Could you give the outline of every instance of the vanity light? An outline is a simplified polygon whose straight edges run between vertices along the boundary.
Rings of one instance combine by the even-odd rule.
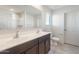
[[[14,11],[14,9],[10,9],[10,11]]]
[[[32,7],[34,7],[39,10],[41,11],[42,10],[42,6],[40,5],[32,5]]]

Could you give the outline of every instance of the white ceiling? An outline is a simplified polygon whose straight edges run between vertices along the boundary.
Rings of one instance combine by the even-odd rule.
[[[10,11],[10,9],[14,9],[14,12],[25,12],[25,8],[26,9],[26,13],[33,15],[39,15],[40,13],[40,11],[30,5],[0,5],[0,10],[3,10]]]
[[[29,14],[34,15],[40,15],[41,13],[42,12],[30,5],[0,5],[0,11],[1,9],[4,10],[2,9],[9,11],[11,10],[9,9],[14,9],[14,12],[25,12],[25,10],[26,8],[26,12]],[[62,8],[68,5],[43,5],[46,7],[52,10],[56,10],[60,8]]]
[[[60,8],[62,8],[68,5],[46,5],[46,7],[51,9],[52,10],[56,10]]]
[[[25,10],[25,7],[27,11],[28,9],[30,12],[30,10],[34,12],[34,13],[38,13],[40,11],[38,11],[30,5],[0,5],[0,9],[1,8],[8,10],[11,9],[11,8],[15,10],[15,12],[21,12]],[[66,6],[68,5],[46,5],[44,6],[53,10],[55,10]]]

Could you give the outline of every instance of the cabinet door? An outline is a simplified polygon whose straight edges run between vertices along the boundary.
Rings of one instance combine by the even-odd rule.
[[[25,54],[38,54],[38,45],[36,45],[34,46],[25,52]]]
[[[50,49],[50,39],[47,39],[45,43],[45,53],[49,53],[48,52]]]
[[[42,42],[40,42],[39,45],[39,54],[44,54],[45,52],[45,45],[44,41]]]

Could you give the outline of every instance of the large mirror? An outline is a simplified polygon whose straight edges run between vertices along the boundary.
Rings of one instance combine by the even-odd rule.
[[[35,27],[36,26],[35,22],[38,21],[35,19],[39,19],[41,15],[41,12],[35,8],[30,5],[24,5],[26,6],[20,5],[11,5],[7,6],[0,6],[0,29],[11,29],[9,30],[13,29],[17,29],[16,28],[19,24],[21,28],[22,25],[23,29],[25,27]]]
[[[39,22],[40,24],[39,20],[41,19],[41,11],[39,9],[32,7],[34,6],[28,5],[4,5],[2,6],[1,4],[0,9],[0,33],[6,33],[11,32],[12,33],[16,33],[17,30],[22,30],[20,29],[25,30],[32,28],[38,28],[40,26]]]

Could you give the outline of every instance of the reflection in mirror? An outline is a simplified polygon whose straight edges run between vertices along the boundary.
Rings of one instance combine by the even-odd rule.
[[[41,27],[40,26],[39,22],[40,24],[41,15],[41,11],[37,9],[30,5],[3,5],[5,6],[0,6],[0,34],[3,36],[0,36],[0,37],[4,36],[9,37],[7,36],[13,37],[17,37],[19,32],[27,30],[25,31],[30,30],[37,28]],[[8,35],[8,36],[5,35],[9,34]]]
[[[15,14],[11,12],[5,11],[6,10],[0,12],[0,29],[15,29],[16,27],[16,21]]]

